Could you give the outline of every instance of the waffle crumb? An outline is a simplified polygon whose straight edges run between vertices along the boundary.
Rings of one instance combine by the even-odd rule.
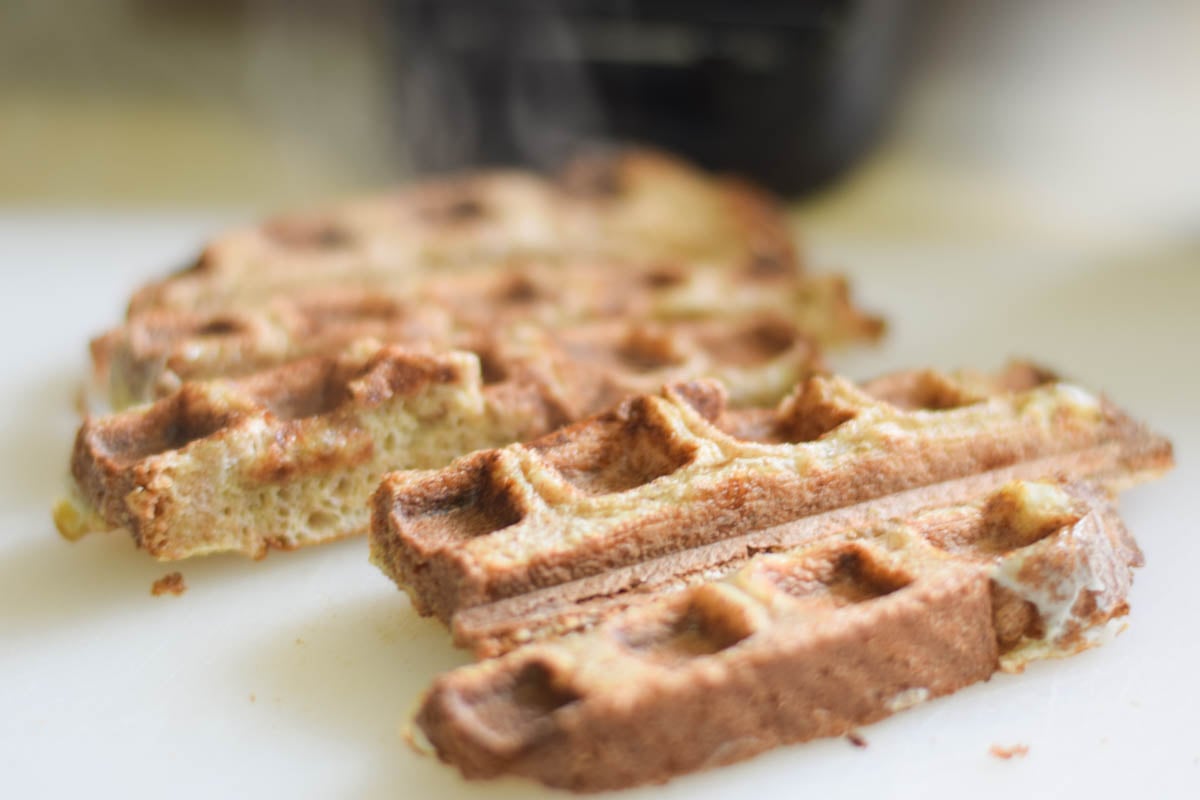
[[[845,738],[854,746],[858,748],[865,748],[868,746],[868,742],[861,734],[856,731],[852,731],[847,733]]]
[[[1027,745],[1019,744],[1009,747],[993,744],[989,749],[989,754],[993,757],[1004,760],[1009,760],[1027,755],[1029,748]]]
[[[188,591],[181,572],[174,571],[160,578],[153,583],[151,589],[151,594],[156,597],[166,594],[170,594],[179,596]]]

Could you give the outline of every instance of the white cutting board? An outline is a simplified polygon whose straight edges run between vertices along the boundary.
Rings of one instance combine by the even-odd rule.
[[[383,798],[532,796],[546,792],[522,780],[465,784],[453,770],[411,752],[399,738],[402,723],[433,676],[464,661],[438,624],[415,616],[403,595],[368,563],[363,540],[253,562],[228,556],[162,566],[134,549],[124,535],[98,535],[70,545],[55,534],[48,511],[63,483],[87,338],[115,321],[135,283],[185,261],[222,220],[199,215],[0,215],[0,341],[4,341],[0,436],[0,797],[294,797]],[[1035,357],[1097,388],[1174,438],[1180,464],[1168,479],[1126,494],[1124,515],[1146,552],[1147,566],[1137,574],[1129,630],[1104,648],[1067,660],[1034,665],[1022,676],[1002,676],[863,729],[865,750],[838,739],[782,748],[743,764],[688,777],[628,797],[865,796],[926,798],[1117,797],[1200,797],[1200,736],[1196,734],[1200,539],[1194,532],[1199,476],[1193,455],[1200,446],[1200,253],[1156,248],[1114,253],[1051,237],[1042,243],[1020,236],[904,238],[882,229],[870,237],[818,223],[808,237],[818,263],[848,267],[865,301],[888,315],[893,328],[881,349],[834,359],[856,377],[912,365],[997,367],[1009,354]],[[190,588],[182,597],[151,597],[150,583],[178,567]],[[987,754],[991,745],[1028,745],[1028,755],[1005,762]]]

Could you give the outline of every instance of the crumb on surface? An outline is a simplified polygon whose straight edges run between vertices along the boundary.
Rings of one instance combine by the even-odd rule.
[[[256,694],[254,693],[250,693],[249,696],[249,700],[252,704],[256,702]]]
[[[87,417],[89,409],[88,389],[86,384],[82,382],[77,386],[73,400],[74,408],[80,417]]]
[[[188,589],[181,573],[177,571],[168,574],[160,578],[153,583],[151,589],[152,596],[160,596],[167,593],[177,596],[181,595]]]
[[[1009,760],[1015,757],[1023,757],[1029,752],[1029,747],[1023,744],[1019,744],[1009,747],[993,744],[989,749],[989,754],[998,759]]]
[[[413,753],[421,757],[428,757],[436,754],[435,750],[425,737],[423,733],[416,727],[415,723],[411,720],[400,729],[400,736],[402,740]]]
[[[854,746],[858,748],[864,748],[868,746],[867,740],[860,734],[856,731],[850,731],[845,738]]]

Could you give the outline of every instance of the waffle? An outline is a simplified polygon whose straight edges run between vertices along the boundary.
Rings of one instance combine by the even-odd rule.
[[[423,701],[416,721],[442,758],[473,779],[512,773],[578,791],[607,790],[663,781],[680,774],[738,761],[783,744],[839,734],[987,678],[999,668],[1020,669],[1029,659],[1070,654],[1096,642],[1108,621],[1127,613],[1126,596],[1140,553],[1103,493],[1084,485],[1015,481],[896,520],[882,520],[782,552],[756,555],[725,579],[662,595],[587,632],[519,649],[502,657],[454,670],[437,679]]]
[[[331,355],[362,337],[427,349],[466,349],[488,342],[527,338],[526,327],[535,324],[549,333],[551,345],[561,338],[569,345],[635,321],[656,328],[708,323],[714,339],[746,345],[740,330],[752,328],[760,333],[752,348],[785,352],[800,339],[823,346],[879,337],[882,323],[852,306],[844,280],[836,276],[810,276],[796,273],[758,275],[713,265],[621,264],[581,261],[568,265],[510,264],[490,270],[410,277],[368,289],[326,287],[273,298],[261,306],[212,312],[146,311],[93,341],[93,358],[116,409],[165,396],[189,380],[239,376],[311,355]],[[799,376],[794,370],[748,398],[744,402],[775,402]],[[753,376],[739,375],[737,386],[758,386]],[[811,357],[804,374],[819,366],[814,350],[806,347]],[[686,356],[663,352],[655,360],[686,360]],[[645,371],[644,362],[629,364],[630,369]],[[687,378],[709,373],[692,370]]]
[[[775,199],[736,179],[714,178],[664,154],[630,149],[605,156],[590,156],[569,164],[556,180],[516,171],[478,172],[417,185],[389,194],[284,217],[223,236],[209,245],[193,267],[138,291],[129,305],[130,317],[152,310],[222,313],[320,285],[369,288],[426,273],[476,270],[515,258],[533,258],[554,262],[590,256],[620,261],[710,261],[761,274],[790,273],[800,269],[795,247]]]
[[[115,409],[154,400],[176,391],[187,381],[241,376],[311,355],[333,355],[362,337],[429,350],[473,349],[479,343],[528,341],[527,327],[535,323],[549,334],[542,368],[577,341],[631,322],[659,328],[695,322],[722,323],[709,338],[741,342],[739,331],[758,325],[760,344],[785,350],[799,337],[821,346],[879,338],[883,323],[854,307],[841,277],[808,275],[800,265],[781,210],[772,198],[734,180],[712,177],[665,156],[640,150],[575,161],[555,181],[517,172],[479,173],[422,184],[399,193],[276,220],[224,236],[209,246],[196,266],[137,291],[125,322],[91,342],[95,373]],[[733,374],[748,391],[734,402],[776,402],[800,374],[773,369],[765,384],[757,374]],[[686,361],[689,355],[665,352],[659,356]],[[626,370],[646,371],[643,363],[630,363]],[[815,358],[800,372],[820,368]]]
[[[295,547],[350,535],[363,529],[366,513],[353,507],[368,480],[387,469],[441,466],[465,452],[537,436],[612,406],[625,397],[705,375],[727,384],[734,405],[774,404],[799,380],[823,368],[819,349],[827,344],[878,337],[883,325],[852,306],[842,278],[805,275],[775,201],[736,181],[708,176],[662,155],[629,151],[573,163],[554,181],[522,173],[481,173],[419,185],[401,193],[278,220],[216,240],[195,267],[148,286],[133,296],[126,323],[92,341],[93,360],[117,410],[146,406],[86,422],[78,435],[72,466],[77,492],[55,512],[61,530],[71,538],[96,529],[130,527],[137,542],[162,559],[228,550],[260,556],[269,547]],[[452,408],[446,420],[411,432],[405,403],[357,404],[348,390],[369,351],[390,346],[386,358],[452,378],[420,382],[407,402]],[[325,454],[299,476],[265,472],[256,465],[315,449]],[[147,491],[145,475],[170,472],[170,487]],[[219,456],[225,466],[204,478],[204,460]],[[314,407],[299,420],[278,408]],[[204,413],[221,424],[189,421]]]
[[[385,469],[401,465],[432,468],[476,447],[501,444],[555,427],[562,419],[538,389],[536,375],[483,387],[478,359],[467,353],[430,355],[365,343],[336,358],[314,357],[242,379],[189,383],[167,398],[129,411],[85,421],[77,435],[72,460],[76,496],[58,506],[54,517],[61,533],[72,539],[94,530],[128,528],[137,544],[159,559],[169,560],[215,552],[237,552],[257,557],[271,548],[288,549],[362,533],[368,521],[367,499]]]
[[[486,656],[535,639],[588,627],[661,588],[705,579],[754,552],[794,546],[864,524],[880,515],[903,516],[933,504],[969,497],[1010,480],[1062,475],[1118,488],[1162,472],[1172,464],[1171,447],[1110,404],[1028,365],[1017,365],[998,376],[912,371],[858,386],[838,377],[811,377],[775,409],[728,410],[721,386],[706,381],[671,386],[660,396],[638,395],[617,408],[533,442],[472,454],[441,470],[395,472],[386,477],[373,499],[372,560],[409,593],[417,610],[451,623],[457,641]]]

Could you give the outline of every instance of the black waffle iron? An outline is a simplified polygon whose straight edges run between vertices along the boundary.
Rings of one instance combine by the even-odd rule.
[[[529,164],[549,168],[585,145],[631,141],[649,143],[678,152],[708,167],[744,173],[784,193],[798,193],[824,183],[845,170],[873,141],[886,119],[904,56],[910,8],[900,0],[796,0],[725,2],[710,0],[558,0],[401,0],[396,5],[400,124],[415,167],[420,171],[438,171],[479,164]]]

